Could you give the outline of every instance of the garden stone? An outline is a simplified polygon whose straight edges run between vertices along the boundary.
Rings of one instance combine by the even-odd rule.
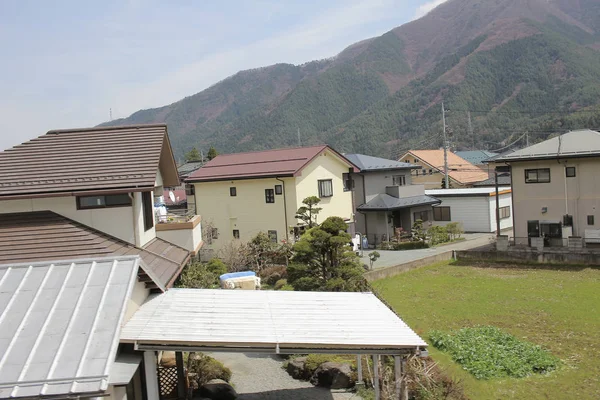
[[[286,369],[289,375],[295,379],[304,379],[308,378],[305,368],[307,357],[299,357],[294,359],[289,360]]]
[[[233,400],[237,399],[238,395],[231,385],[224,381],[219,379],[214,379],[201,386],[199,390],[199,396],[207,398],[213,400]]]
[[[349,364],[332,362],[327,362],[320,365],[315,371],[310,381],[313,385],[318,386],[327,387],[333,389],[341,389],[350,388],[355,385],[354,379],[352,377],[352,371]]]

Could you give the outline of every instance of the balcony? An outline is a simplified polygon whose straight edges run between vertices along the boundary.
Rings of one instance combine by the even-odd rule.
[[[412,184],[413,185],[397,186],[386,186],[386,194],[396,198],[400,198],[420,196],[425,194],[425,189],[424,185],[420,185]]]
[[[202,238],[201,216],[195,214],[190,210],[171,210],[165,215],[160,215],[156,217],[156,234],[159,238],[184,248],[194,255],[201,248],[203,243]]]

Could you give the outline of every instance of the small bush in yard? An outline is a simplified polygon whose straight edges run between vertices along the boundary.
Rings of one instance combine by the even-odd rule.
[[[283,288],[283,287],[287,285],[287,280],[285,279],[281,279],[277,281],[274,286],[274,290],[279,290]]]
[[[201,353],[190,353],[187,364],[188,372],[195,374],[198,387],[213,379],[220,379],[229,382],[232,374],[230,369],[226,367],[219,361]]]
[[[464,328],[452,333],[445,333],[438,331],[431,331],[430,338],[433,345],[439,349],[448,353],[452,356],[453,360],[460,364],[477,379],[487,379],[505,377],[513,377],[520,378],[528,376],[534,373],[545,373],[557,369],[560,360],[538,346],[521,340],[492,326],[481,326],[483,327]]]

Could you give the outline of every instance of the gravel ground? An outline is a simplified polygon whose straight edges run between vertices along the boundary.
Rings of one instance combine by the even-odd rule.
[[[358,400],[362,399],[353,393],[339,392],[332,392],[324,388],[318,388],[307,382],[295,380],[282,368],[283,360],[279,357],[272,355],[246,354],[236,353],[206,353],[212,357],[219,360],[232,370],[232,384],[239,395],[238,400],[344,400],[349,399]]]

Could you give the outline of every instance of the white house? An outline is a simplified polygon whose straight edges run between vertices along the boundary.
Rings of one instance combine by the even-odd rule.
[[[465,232],[496,232],[497,228],[496,221],[496,195],[495,188],[489,187],[479,188],[444,189],[426,190],[426,194],[441,200],[441,204],[433,207],[433,220],[430,224],[443,226],[451,222],[457,222],[461,223]],[[513,228],[512,210],[511,187],[499,187],[500,230]]]

